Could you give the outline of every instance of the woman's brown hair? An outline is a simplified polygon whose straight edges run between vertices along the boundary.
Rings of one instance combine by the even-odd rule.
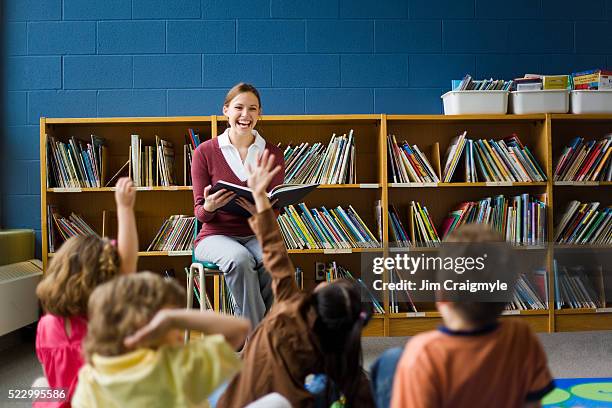
[[[182,287],[171,279],[165,279],[151,272],[141,272],[136,274],[123,275],[104,284],[95,289],[90,298],[88,308],[89,315],[88,332],[83,345],[86,358],[89,362],[94,354],[105,356],[114,356],[123,354],[129,351],[124,345],[124,339],[146,325],[160,309],[167,307],[181,307],[185,305],[185,293]]]
[[[227,94],[224,102],[224,106],[229,106],[230,102],[237,96],[243,93],[249,92],[254,94],[258,101],[260,111],[262,107],[261,104],[261,100],[260,95],[257,89],[253,85],[241,82],[236,85],[229,90]]]
[[[108,281],[119,274],[120,258],[117,250],[110,240],[94,235],[72,237],[63,244],[52,259],[44,278],[37,287],[36,292],[45,311],[61,317],[82,316],[86,315],[88,300],[95,287]]]

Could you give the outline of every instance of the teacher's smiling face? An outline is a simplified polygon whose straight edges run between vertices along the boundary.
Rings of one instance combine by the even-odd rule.
[[[260,107],[258,99],[252,92],[243,92],[234,97],[229,103],[223,107],[223,114],[227,117],[230,126],[237,136],[248,136],[250,137],[260,115]]]

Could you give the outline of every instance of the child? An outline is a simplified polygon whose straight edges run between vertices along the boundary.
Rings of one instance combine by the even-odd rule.
[[[121,178],[117,183],[115,195],[118,223],[118,241],[116,246],[108,239],[93,235],[72,237],[66,241],[52,258],[44,278],[39,284],[36,292],[46,313],[38,323],[36,339],[36,351],[50,388],[66,388],[69,402],[76,385],[78,370],[83,364],[81,344],[87,330],[87,303],[90,295],[96,286],[110,280],[119,274],[135,272],[137,263],[138,241],[133,207],[135,202],[136,191],[130,178]],[[54,403],[46,403],[40,406],[70,406],[67,401]]]
[[[264,265],[271,275],[275,302],[270,311],[250,336],[243,352],[244,368],[232,381],[216,406],[230,408],[241,407],[271,392],[278,392],[290,401],[293,407],[309,407],[314,405],[314,396],[304,389],[305,377],[310,374],[325,374],[345,397],[347,407],[369,407],[374,405],[368,381],[361,367],[361,331],[369,316],[362,306],[359,291],[350,283],[344,280],[319,285],[312,294],[308,295],[299,291],[294,278],[294,269],[284,245],[266,190],[270,182],[280,170],[280,166],[275,166],[274,156],[265,151],[256,167],[250,170],[248,185],[253,191],[257,214],[249,219],[250,225],[262,246]],[[333,402],[328,384],[327,407]]]
[[[391,403],[391,407],[506,407],[539,406],[540,399],[554,388],[544,352],[539,341],[526,323],[516,320],[497,320],[506,304],[502,302],[462,301],[447,301],[448,295],[438,293],[437,307],[445,325],[438,330],[419,334],[409,341],[400,359],[395,375]],[[510,260],[510,251],[500,235],[482,224],[468,224],[454,231],[446,241],[454,243],[465,243],[466,252],[480,250],[486,245],[499,247],[500,253],[488,254],[487,262],[493,262],[488,268],[498,277]],[[472,281],[484,281],[487,276],[470,274],[464,277]]]
[[[80,371],[78,384],[72,403],[74,407],[169,407],[208,406],[206,399],[209,394],[238,370],[241,363],[233,350],[242,345],[250,328],[247,320],[208,312],[180,309],[185,303],[185,292],[174,280],[167,280],[148,271],[115,279],[97,288],[91,296],[88,309],[90,319],[84,347],[87,363]],[[207,335],[202,339],[182,344],[182,330],[198,330]]]

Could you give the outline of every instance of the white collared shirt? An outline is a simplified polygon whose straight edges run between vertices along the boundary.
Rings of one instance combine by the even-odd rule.
[[[242,162],[238,149],[231,143],[229,136],[229,128],[224,131],[224,133],[218,136],[218,142],[222,153],[226,161],[234,173],[241,181],[245,181],[248,179],[249,173],[246,166],[248,164],[252,167],[256,166],[259,155],[264,152],[266,143],[262,136],[255,130],[251,130],[255,138],[254,142],[249,146],[245,160]]]

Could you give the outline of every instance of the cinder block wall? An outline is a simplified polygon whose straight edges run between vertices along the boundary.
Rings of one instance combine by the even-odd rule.
[[[39,151],[38,117],[209,115],[219,112],[226,89],[239,81],[250,81],[261,90],[265,114],[354,113],[441,113],[440,95],[450,88],[450,80],[471,73],[479,77],[509,78],[528,72],[560,73],[603,66],[612,67],[612,1],[608,0],[377,0],[26,0],[6,0],[5,9],[6,70],[5,133],[0,156],[2,190],[1,227],[36,229],[40,248]]]

